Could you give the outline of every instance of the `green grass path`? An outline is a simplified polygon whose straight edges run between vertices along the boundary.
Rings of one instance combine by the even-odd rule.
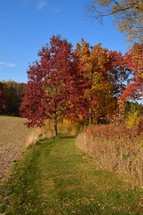
[[[40,215],[85,215],[95,214],[100,215],[121,214],[119,215],[130,214],[143,214],[143,195],[141,191],[131,189],[126,187],[126,185],[113,173],[102,170],[97,170],[91,158],[87,157],[84,153],[77,149],[74,143],[75,138],[59,138],[42,141],[38,144],[29,148],[23,155],[19,162],[15,163],[12,175],[8,181],[0,187],[0,192],[1,196],[0,201],[0,214],[21,215],[31,215],[35,214]]]

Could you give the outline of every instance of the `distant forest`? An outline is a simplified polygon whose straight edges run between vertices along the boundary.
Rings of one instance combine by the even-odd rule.
[[[23,96],[24,96],[26,88],[26,84],[24,83],[18,83],[14,81],[3,81],[1,82],[0,83],[0,113],[1,115],[5,115],[20,116],[19,108],[21,104]]]

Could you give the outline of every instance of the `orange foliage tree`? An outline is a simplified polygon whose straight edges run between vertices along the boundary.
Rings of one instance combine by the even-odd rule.
[[[84,99],[85,97],[88,103],[88,118],[89,124],[92,124],[97,122],[99,118],[108,116],[109,115],[113,114],[116,108],[116,99],[113,94],[114,93],[113,91],[114,87],[112,81],[111,83],[110,71],[112,70],[111,66],[112,66],[111,60],[109,52],[106,48],[102,48],[101,44],[92,47],[89,43],[86,42],[82,39],[81,43],[77,43],[75,52],[79,57],[81,66],[83,70],[83,78],[85,81],[86,85],[84,91]]]

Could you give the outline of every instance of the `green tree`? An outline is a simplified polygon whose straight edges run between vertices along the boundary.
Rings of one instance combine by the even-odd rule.
[[[141,103],[131,101],[127,101],[126,103],[125,101],[125,117],[129,116],[128,115],[128,113],[132,112],[135,111],[133,112],[137,111],[139,115],[139,116],[143,116],[143,104]]]
[[[19,116],[19,108],[21,104],[23,96],[24,96],[26,87],[26,84],[22,83],[18,83],[14,81],[4,81],[3,84],[3,94],[5,98],[6,108],[4,113],[8,115],[12,115]]]
[[[4,114],[6,110],[6,99],[4,95],[4,85],[1,81],[0,83],[0,114]]]

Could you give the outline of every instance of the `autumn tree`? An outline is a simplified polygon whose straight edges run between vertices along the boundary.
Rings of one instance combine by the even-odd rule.
[[[91,0],[91,2],[88,6],[89,12],[93,18],[100,18],[112,15],[114,16],[114,20],[118,29],[122,32],[124,32],[127,34],[128,38],[128,40],[134,41],[143,41],[143,1],[135,0]]]
[[[127,86],[127,85],[131,80],[133,76],[133,72],[131,68],[129,66],[129,62],[128,64],[126,58],[121,52],[113,51],[109,51],[110,65],[110,69],[108,73],[109,75],[110,80],[113,86],[113,93],[115,98],[119,99],[120,97],[123,93]]]
[[[79,73],[80,69],[78,66],[78,60],[72,51],[72,45],[65,40],[58,36],[53,36],[50,40],[50,44],[42,48],[43,49],[37,53],[41,60],[35,62],[34,64],[29,67],[28,74],[28,81],[26,93],[21,107],[22,116],[28,118],[29,122],[28,123],[29,126],[42,126],[47,118],[54,121],[54,128],[55,136],[57,136],[58,130],[57,128],[58,120],[62,120],[64,117],[67,118],[74,119],[78,118],[79,114],[82,109],[80,106],[83,103],[80,100],[80,95],[82,92],[80,81],[81,81]]]
[[[132,76],[128,82],[127,86],[122,95],[120,99],[124,101],[127,101],[131,99],[135,99],[139,100],[142,99],[143,95],[143,60],[143,44],[141,44],[135,43],[133,47],[125,54],[125,62],[128,67],[132,72]]]
[[[84,78],[86,84],[84,89],[84,96],[86,99],[88,103],[88,114],[89,124],[93,124],[93,123],[97,122],[100,117],[106,117],[109,113],[109,115],[114,112],[116,104],[116,100],[113,96],[113,85],[110,80],[108,71],[109,72],[111,68],[110,56],[108,50],[104,48],[101,47],[101,44],[92,47],[89,43],[85,42],[82,38],[82,42],[77,44],[75,52],[76,52],[80,59],[81,66],[83,70],[83,80]]]

